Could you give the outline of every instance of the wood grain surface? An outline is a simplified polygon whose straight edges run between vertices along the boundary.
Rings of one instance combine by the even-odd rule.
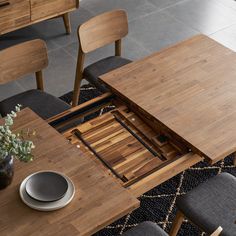
[[[45,0],[0,0],[0,35],[31,25],[44,20],[51,19],[55,17],[62,16],[64,19],[65,28],[67,33],[71,33],[71,28],[69,22],[68,13],[74,10],[79,7],[79,0],[49,0],[51,1]]]
[[[24,76],[32,73],[36,73],[37,85],[39,89],[43,90],[43,81],[42,70],[48,66],[48,60],[47,47],[45,41],[38,39],[34,39],[36,40],[31,40],[5,49],[0,51],[0,84],[3,84],[19,79]]]
[[[128,34],[128,23],[126,11],[118,9],[101,14],[92,18],[86,22],[81,25],[78,29],[78,36],[80,41],[80,45],[83,53],[87,53],[104,46],[108,44],[112,43],[124,37]]]
[[[148,191],[202,160],[201,156],[193,153],[182,143],[177,141],[170,136],[166,136],[162,131],[158,132],[153,129],[137,115],[128,109],[125,105],[119,104],[119,101],[115,100],[117,108],[100,116],[65,131],[63,135],[74,145],[79,147],[84,153],[90,150],[93,154],[93,158],[96,162],[98,166],[111,175],[124,187],[128,189],[134,196],[138,197]]]
[[[101,80],[107,84],[110,88],[127,102],[135,106],[146,115],[151,117],[150,123],[157,121],[168,130],[182,139],[191,147],[196,151],[206,156],[214,163],[232,153],[236,151],[236,83],[236,54],[232,51],[204,35],[199,35],[140,60],[124,66],[107,74],[101,76]]]
[[[0,3],[0,36],[2,32],[7,32],[11,29],[14,29],[19,27],[23,25],[29,24],[31,20],[30,17],[30,1],[28,0],[1,0]]]
[[[51,1],[45,0],[30,0],[31,12],[31,20],[34,21],[41,19],[48,16],[52,15],[56,13],[59,15],[61,12],[70,11],[71,9],[75,9],[76,4],[77,0],[49,0]]]
[[[89,152],[83,152],[79,149],[68,143],[66,139],[28,108],[21,111],[14,127],[14,131],[30,128],[36,130],[37,133],[33,140],[36,146],[34,153],[35,157],[33,162],[29,163],[25,163],[15,162],[15,174],[13,182],[9,187],[0,192],[0,206],[1,210],[0,231],[0,235],[9,236],[20,236],[24,235],[31,236],[42,236],[86,235],[90,235],[130,212],[139,206],[139,201],[126,190],[122,187],[110,176],[97,166],[95,162],[90,157]],[[32,209],[27,206],[21,201],[18,193],[20,184],[28,175],[41,170],[52,170],[61,172],[71,178],[75,185],[76,191],[75,196],[71,203],[63,209],[52,212],[40,212]]]

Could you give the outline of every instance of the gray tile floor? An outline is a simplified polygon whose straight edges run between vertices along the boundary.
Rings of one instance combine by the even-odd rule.
[[[45,83],[46,91],[57,96],[59,96],[73,89],[77,52],[78,46],[76,32],[77,26],[92,17],[100,13],[116,8],[122,8],[127,10],[129,19],[129,34],[124,43],[124,56],[131,59],[135,60],[197,34],[202,33],[207,35],[235,51],[236,51],[236,2],[233,0],[83,0],[80,5],[80,9],[72,13],[71,17],[72,23],[72,34],[68,36],[65,33],[62,20],[56,19],[43,22],[5,35],[0,37],[0,50],[17,43],[36,38],[44,39],[47,43],[50,63],[48,68],[45,71]],[[34,76],[28,76],[19,81],[0,86],[0,100],[8,97],[28,89],[35,87]],[[88,64],[113,53],[113,47],[110,45],[100,50],[100,49],[88,55],[86,62]]]

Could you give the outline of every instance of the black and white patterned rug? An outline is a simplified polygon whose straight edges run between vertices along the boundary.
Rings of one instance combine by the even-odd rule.
[[[177,196],[182,195],[206,180],[222,172],[228,172],[236,176],[236,169],[234,166],[232,157],[227,157],[226,159],[212,166],[211,166],[205,162],[202,162],[192,167],[148,192],[144,194],[139,198],[141,202],[141,207],[130,214],[120,219],[94,235],[97,236],[109,236],[120,235],[127,230],[135,226],[144,221],[152,221],[156,223],[167,232],[169,232],[171,226],[177,210],[175,205]],[[181,229],[178,235],[181,236],[191,236],[206,235],[186,220],[182,225]],[[89,85],[82,86],[80,103],[88,100],[101,94],[93,87]],[[68,93],[60,98],[69,103],[71,102],[72,93]],[[104,112],[102,111],[96,115],[102,114]]]

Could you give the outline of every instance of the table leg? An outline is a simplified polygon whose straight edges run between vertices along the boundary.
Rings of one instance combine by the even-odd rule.
[[[71,32],[71,27],[69,13],[66,13],[62,15],[65,27],[67,35],[68,34],[72,33]]]

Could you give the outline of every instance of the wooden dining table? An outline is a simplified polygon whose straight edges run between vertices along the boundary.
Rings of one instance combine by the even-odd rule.
[[[121,217],[139,207],[138,197],[149,190],[204,159],[213,164],[236,152],[236,53],[206,36],[198,35],[154,54],[121,67],[100,77],[111,92],[100,96],[77,107],[72,108],[48,120],[44,121],[28,108],[20,112],[14,127],[14,132],[28,128],[36,130],[34,160],[30,163],[15,162],[15,174],[13,182],[8,188],[0,192],[0,235],[9,236],[55,235],[59,236],[69,235],[78,236],[91,235]],[[76,190],[75,196],[71,203],[63,209],[52,212],[40,212],[27,207],[21,200],[18,193],[20,184],[27,176],[41,170],[51,170],[60,172],[68,176],[74,182]],[[92,113],[95,109],[107,108],[108,104],[111,111],[78,125],[78,119]]]

